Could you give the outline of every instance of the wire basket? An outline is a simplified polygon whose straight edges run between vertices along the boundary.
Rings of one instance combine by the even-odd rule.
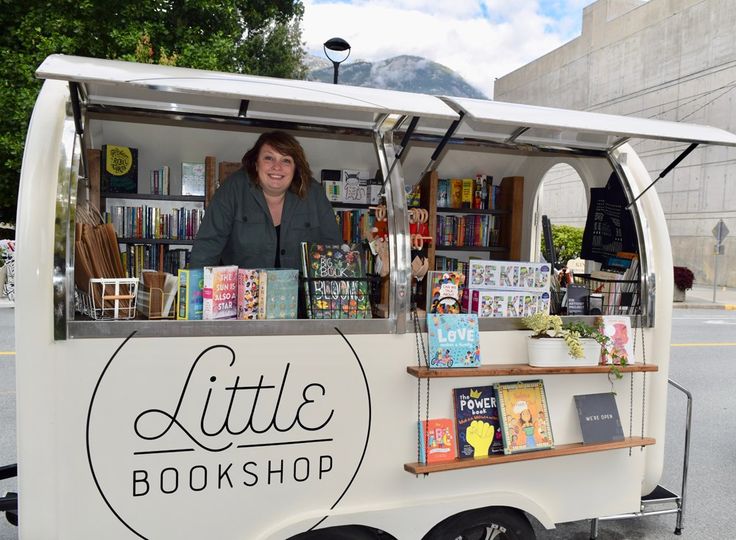
[[[136,303],[138,284],[138,278],[94,278],[89,280],[89,292],[75,289],[75,307],[77,311],[95,320],[116,320],[131,319],[136,316]]]
[[[312,319],[369,319],[377,315],[373,311],[380,301],[380,290],[381,280],[380,276],[371,274],[366,277],[348,278],[300,278],[306,301],[306,315]]]
[[[589,274],[574,274],[573,283],[587,289],[587,294],[583,300],[586,315],[634,315],[640,313],[641,305],[640,283],[639,279],[631,280],[622,280],[604,279],[593,277]],[[565,296],[568,289],[563,288],[553,291],[552,311],[560,314],[567,314],[567,302]]]

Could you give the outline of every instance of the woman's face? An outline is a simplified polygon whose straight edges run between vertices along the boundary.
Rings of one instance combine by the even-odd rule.
[[[258,174],[258,181],[265,194],[273,196],[279,196],[284,194],[288,189],[293,179],[295,170],[295,163],[293,158],[287,155],[281,153],[268,144],[263,144],[260,150],[256,164],[256,170]]]

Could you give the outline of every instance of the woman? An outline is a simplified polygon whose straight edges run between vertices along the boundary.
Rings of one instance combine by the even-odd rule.
[[[312,174],[303,149],[297,140],[287,133],[275,131],[262,134],[254,146],[242,157],[243,168],[227,178],[215,193],[206,211],[193,246],[189,267],[194,268],[216,265],[236,265],[242,268],[301,268],[301,242],[332,244],[342,243],[333,210],[323,191],[322,186],[312,179]]]

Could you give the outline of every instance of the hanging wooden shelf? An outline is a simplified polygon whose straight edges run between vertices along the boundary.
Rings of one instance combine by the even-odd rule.
[[[408,366],[407,371],[410,375],[419,378],[479,377],[519,375],[524,376],[567,374],[585,374],[608,373],[612,365],[599,365],[575,367],[571,366],[563,367],[534,367],[527,364],[486,364],[477,367],[463,368],[431,368],[415,366]],[[634,372],[658,372],[658,365],[635,363],[624,366],[617,366],[619,371],[623,373]]]
[[[576,443],[560,445],[552,449],[531,451],[507,455],[496,454],[486,458],[474,459],[455,459],[451,461],[427,464],[417,462],[404,464],[404,470],[414,474],[426,474],[446,471],[516,462],[550,458],[564,456],[654,445],[657,440],[647,437],[628,437],[620,441],[591,444]]]

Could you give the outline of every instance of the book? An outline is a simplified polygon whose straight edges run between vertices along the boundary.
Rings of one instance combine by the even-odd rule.
[[[544,387],[542,380],[523,381],[502,383],[496,383],[494,387],[496,394],[505,454],[511,454],[555,447]]]
[[[614,393],[608,393],[575,395],[574,398],[584,444],[598,443],[624,440],[624,435]]]
[[[458,178],[449,179],[449,207],[454,208],[462,208],[462,198],[463,184],[462,179]]]
[[[457,440],[458,458],[487,457],[489,453],[503,453],[503,443],[494,388],[490,386],[459,388],[453,388],[453,397]]]
[[[203,317],[203,269],[178,269],[179,289],[177,300],[177,320],[201,320]]]
[[[204,266],[203,271],[203,320],[227,319],[234,318],[237,312],[237,266]]]
[[[101,189],[103,192],[120,193],[137,193],[138,187],[138,149],[125,146],[109,145],[106,144],[101,146]]]
[[[549,291],[550,279],[552,268],[548,263],[500,261],[492,260],[476,260],[469,261],[469,287],[481,289],[509,289],[539,292]]]
[[[455,441],[455,434],[453,422],[450,418],[439,418],[418,422],[420,446],[420,462],[425,463],[433,463],[451,461],[456,458]]]
[[[446,271],[430,271],[427,275],[426,313],[446,313],[459,314],[461,311],[461,299],[462,289],[465,279],[464,275],[460,272]]]
[[[322,169],[320,179],[328,201],[333,202],[343,202],[341,170],[333,169]]]
[[[297,319],[298,288],[298,269],[262,269],[259,273],[259,288],[258,319]]]
[[[242,320],[253,320],[258,318],[259,295],[260,281],[260,270],[239,268],[237,282],[237,319]]]
[[[480,365],[480,357],[478,323],[477,315],[471,314],[435,314],[429,313],[427,317],[429,360],[429,368],[450,368],[475,367]]]
[[[370,175],[369,171],[361,170],[342,170],[342,202],[350,204],[368,204],[368,182]]]
[[[331,245],[306,243],[302,244],[302,268],[305,278],[305,291],[308,316],[314,319],[371,319],[371,310],[367,280],[362,261],[362,253],[356,244]]]
[[[566,289],[566,294],[565,301],[567,310],[566,311],[566,315],[585,315],[588,311],[588,304],[589,292],[588,288],[583,285],[569,284]]]
[[[198,196],[205,196],[205,163],[182,162],[181,167],[181,195]]]
[[[549,292],[530,292],[500,289],[465,289],[463,297],[463,312],[477,314],[479,318],[512,317],[525,317],[540,312],[549,313],[551,302],[551,296]]]
[[[473,206],[474,188],[475,184],[474,179],[470,178],[462,178],[461,204],[462,208],[470,208]]]
[[[623,362],[633,363],[635,360],[633,349],[633,339],[631,326],[629,316],[624,316],[605,315],[597,318],[597,322],[599,330],[602,334],[608,337],[608,342],[601,348],[601,364],[620,364]]]

